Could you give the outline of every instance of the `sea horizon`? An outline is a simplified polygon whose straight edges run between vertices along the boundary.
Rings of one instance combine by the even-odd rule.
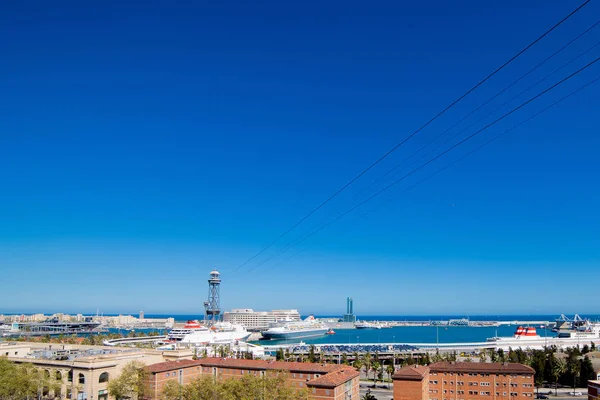
[[[460,319],[465,318],[474,321],[511,321],[515,320],[530,321],[536,320],[541,321],[553,321],[561,316],[561,314],[526,314],[522,313],[504,314],[394,314],[355,314],[357,320],[401,321],[405,320],[410,321],[429,321],[455,319]],[[109,317],[113,316],[126,315],[139,316],[139,312],[101,313],[63,312],[6,312],[0,311],[0,315],[8,316],[42,314],[49,316],[60,313],[70,315],[74,315],[81,314],[85,316],[96,316],[96,315]],[[197,319],[203,319],[204,313],[144,313],[144,318],[173,318],[177,321],[183,321]],[[301,314],[301,318],[305,318],[311,315],[319,319],[341,318],[342,314],[337,315],[330,313],[316,314]],[[578,314],[580,317],[592,320],[600,320],[600,312],[596,313],[584,313]],[[576,314],[570,314],[562,313],[571,319]]]

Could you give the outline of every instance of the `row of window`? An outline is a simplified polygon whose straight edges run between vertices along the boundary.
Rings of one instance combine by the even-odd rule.
[[[492,384],[489,382],[475,382],[471,381],[467,383],[470,385],[468,386],[489,386]],[[524,382],[523,387],[528,388],[530,388],[534,386],[532,384],[525,383]],[[447,382],[449,381],[443,381],[444,386],[445,385],[454,385],[453,381]],[[459,381],[455,383],[458,386],[464,386],[464,382],[460,381]],[[438,384],[438,380],[430,380],[429,383],[432,384]],[[511,388],[512,387],[518,387],[518,383],[510,383]],[[500,386],[500,382],[496,382],[494,386]],[[502,386],[506,387],[507,383],[503,382]]]
[[[473,373],[467,373],[468,376],[474,377],[478,376],[483,377],[489,377],[493,374],[487,373],[477,373],[471,372]],[[520,376],[522,376],[526,378],[530,378],[530,376],[529,375],[503,374],[494,374],[494,375],[506,377],[509,376],[512,378],[517,378]],[[453,376],[456,374],[456,376],[464,376],[465,374],[466,373],[454,373],[452,372],[448,373],[444,372],[442,376]],[[433,372],[429,374],[432,376],[437,376],[438,374],[437,372]]]
[[[488,396],[492,395],[490,391],[482,391],[470,390],[469,389],[468,394],[472,396],[475,395]],[[443,390],[444,395],[445,394],[454,394],[454,390]],[[437,389],[431,389],[430,388],[429,393],[436,394],[439,392]],[[457,390],[456,393],[458,395],[464,395],[464,390]],[[524,398],[525,397],[532,397],[532,393],[523,393]],[[513,396],[518,396],[518,392],[511,392],[510,395]],[[496,392],[496,396],[500,396],[500,392]],[[502,395],[505,396],[507,395],[507,392],[503,392]],[[432,400],[434,399],[429,399]]]
[[[466,400],[463,398],[444,398],[441,400]],[[524,393],[523,396],[526,397],[532,397],[534,396],[530,393]],[[518,394],[515,392],[511,392],[511,396],[516,397]],[[431,397],[429,400],[439,400],[441,399]],[[500,396],[500,392],[496,392],[496,396]],[[477,392],[474,392],[473,395],[477,395]],[[506,392],[504,392],[503,395],[506,396]],[[459,394],[463,394],[465,393],[461,393]]]

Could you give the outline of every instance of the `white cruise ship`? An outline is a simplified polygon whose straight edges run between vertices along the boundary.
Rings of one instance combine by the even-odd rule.
[[[289,339],[306,338],[324,336],[328,331],[328,327],[322,323],[315,320],[314,316],[308,316],[304,321],[290,322],[286,322],[281,325],[273,326],[266,330],[261,332],[262,336],[266,339],[280,340]]]
[[[223,344],[246,340],[251,334],[241,325],[233,324],[226,322],[219,322],[210,327],[204,326],[197,321],[188,321],[183,328],[173,328],[167,335],[167,341],[190,345]]]

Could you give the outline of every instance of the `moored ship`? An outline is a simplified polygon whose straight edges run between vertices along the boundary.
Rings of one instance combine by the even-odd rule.
[[[233,324],[226,322],[219,322],[209,327],[202,325],[197,321],[187,321],[183,328],[175,328],[170,331],[167,336],[167,341],[190,345],[201,345],[217,343],[232,343],[238,341],[244,341],[250,336],[250,332],[247,331],[243,325]]]
[[[494,344],[496,348],[502,348],[506,349],[510,347],[515,348],[521,347],[524,348],[541,348],[554,345],[560,348],[587,345],[600,342],[600,324],[591,322],[587,319],[582,324],[579,320],[577,324],[572,324],[566,329],[560,329],[555,336],[540,336],[534,327],[518,327],[515,333],[512,337],[498,337],[488,338],[487,342]]]
[[[366,321],[359,321],[354,324],[355,329],[381,329],[382,325],[378,323],[374,322]]]
[[[264,339],[281,340],[316,337],[323,336],[327,333],[329,328],[319,321],[315,320],[313,316],[310,316],[303,321],[293,322],[287,322],[280,325],[273,326],[266,330],[261,332]]]

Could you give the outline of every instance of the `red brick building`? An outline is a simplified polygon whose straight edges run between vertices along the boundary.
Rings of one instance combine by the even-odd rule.
[[[402,368],[394,374],[394,400],[519,400],[534,399],[534,370],[530,367],[524,365],[511,363],[488,363],[440,362],[426,366],[410,366]]]
[[[146,367],[146,368],[149,373],[149,386],[152,398],[157,398],[166,382],[171,381],[184,385],[198,378],[202,374],[200,362],[196,360],[181,360],[177,361],[170,361],[153,364]]]
[[[588,381],[588,400],[599,400],[600,394],[600,380],[592,380]]]
[[[359,373],[354,368],[342,365],[257,360],[213,358],[167,362],[155,364],[148,367],[150,374],[149,380],[153,399],[158,397],[165,383],[171,380],[184,385],[203,375],[215,376],[219,379],[231,379],[240,378],[246,375],[264,376],[277,371],[286,371],[289,375],[289,383],[292,387],[300,389],[308,388],[311,398],[317,400],[359,400]]]

